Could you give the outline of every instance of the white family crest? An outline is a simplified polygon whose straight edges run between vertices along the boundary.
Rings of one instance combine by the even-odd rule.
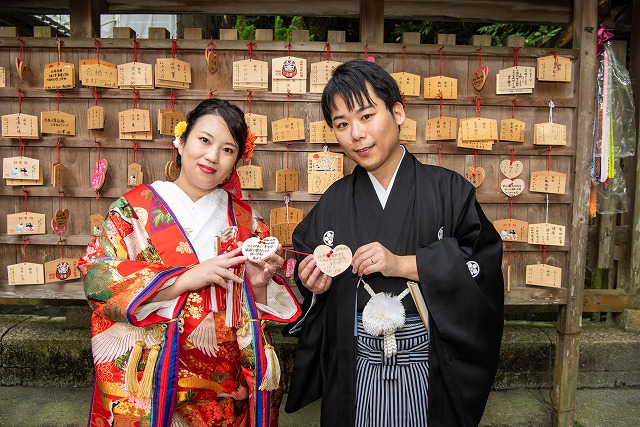
[[[437,235],[438,236],[438,240],[442,240],[443,239],[444,231],[443,227],[440,227],[440,228]]]
[[[323,242],[328,246],[333,246],[334,235],[334,231],[328,230],[330,231],[326,231],[323,236]]]
[[[480,267],[478,263],[474,261],[469,261],[466,263],[471,276],[474,277],[474,278],[478,276],[480,272]]]

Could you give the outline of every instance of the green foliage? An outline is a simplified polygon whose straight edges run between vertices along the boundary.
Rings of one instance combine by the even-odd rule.
[[[543,25],[539,26],[520,24],[490,24],[477,29],[478,34],[490,35],[492,38],[492,44],[499,46],[503,44],[504,39],[508,36],[518,36],[525,37],[525,46],[531,47],[536,45],[537,42],[546,37],[552,37],[560,31],[562,27],[558,26]]]
[[[236,17],[236,22],[235,27],[238,32],[238,36],[240,40],[251,40],[255,38],[255,25],[253,25],[247,17],[240,15]]]

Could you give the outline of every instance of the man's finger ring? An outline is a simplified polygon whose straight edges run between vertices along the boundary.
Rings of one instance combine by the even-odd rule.
[[[374,263],[373,259],[371,257],[370,259],[372,266]]]

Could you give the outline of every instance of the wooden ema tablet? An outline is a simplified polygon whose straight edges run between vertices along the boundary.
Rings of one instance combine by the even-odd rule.
[[[528,238],[528,222],[510,218],[505,219],[500,219],[493,222],[494,226],[500,235],[503,241],[520,242],[527,242]]]
[[[150,113],[149,110],[139,109],[136,108],[118,112],[119,133],[124,133],[149,132],[152,130],[151,125]]]
[[[12,179],[10,178],[5,180],[6,186],[39,186],[44,185],[43,174],[43,168],[41,164],[38,169],[39,171],[38,179],[34,180],[24,179]]]
[[[485,172],[483,168],[479,167],[467,167],[465,170],[465,178],[476,188],[481,186],[485,178]]]
[[[323,194],[329,186],[339,179],[343,177],[343,155],[339,153],[329,152],[322,152],[308,153],[308,194]]]
[[[132,63],[121,64],[117,65],[118,77],[118,87],[122,89],[154,89],[154,83],[152,66],[153,65],[139,62],[130,62]]]
[[[75,116],[71,114],[60,111],[43,111],[41,114],[41,132],[50,134],[74,136],[76,132]]]
[[[281,193],[298,191],[299,185],[299,171],[292,169],[284,169],[276,171],[276,192]]]
[[[167,162],[165,166],[165,175],[167,179],[168,180],[173,182],[174,181],[179,177],[180,169],[175,161],[171,161]]]
[[[417,130],[416,121],[406,117],[404,123],[401,125],[399,138],[401,143],[415,143],[417,138]]]
[[[303,213],[302,209],[295,208],[291,207],[279,207],[271,210],[270,215],[270,226],[290,222],[298,222],[302,221],[303,217]]]
[[[563,269],[545,264],[526,265],[526,276],[525,283],[529,285],[541,286],[559,288],[561,287],[562,270]]]
[[[398,85],[401,93],[406,96],[420,96],[420,82],[421,76],[409,73],[403,72],[393,73],[390,75],[394,78]]]
[[[213,50],[206,49],[205,52],[205,61],[207,65],[208,69],[211,74],[215,74],[218,71],[219,67],[219,58],[217,54],[215,54]]]
[[[457,136],[456,130],[457,128],[457,119],[452,117],[438,117],[426,120],[426,129],[425,138],[427,141],[450,140],[455,140]]]
[[[343,63],[332,61],[323,61],[321,62],[313,63],[310,67],[310,75],[309,79],[310,85],[310,93],[322,93],[326,85],[332,76],[334,70]]]
[[[272,58],[272,93],[306,93],[307,67],[307,61],[306,59],[289,56],[288,57]]]
[[[40,163],[38,159],[36,159],[25,157],[11,157],[3,159],[3,178],[7,179],[38,180],[40,173]]]
[[[80,65],[80,80],[83,86],[107,88],[118,88],[118,73],[116,65],[101,60],[100,64],[90,64]]]
[[[277,224],[270,226],[270,234],[277,238],[283,246],[292,246],[292,237],[293,233],[299,222],[292,222],[286,223]]]
[[[519,120],[513,119],[505,119],[500,122],[500,141],[520,142],[524,142],[525,136],[525,123]]]
[[[97,159],[93,165],[93,174],[91,178],[91,187],[95,192],[99,191],[104,183],[106,177],[106,173],[108,169],[108,161],[105,159]]]
[[[477,91],[481,91],[485,84],[488,77],[489,72],[487,66],[483,66],[476,70],[472,77],[472,85]]]
[[[537,192],[555,194],[565,194],[566,190],[567,175],[563,173],[552,171],[538,171],[531,173],[529,192]]]
[[[20,264],[8,265],[7,268],[8,284],[12,286],[17,285],[44,284],[44,269],[42,264],[38,264],[25,262]]]
[[[298,118],[286,118],[278,120],[272,122],[272,138],[273,142],[280,142],[301,141],[305,140],[304,125],[304,119]]]
[[[460,120],[461,136],[462,141],[486,141],[490,140],[494,141],[498,139],[497,122],[495,119],[490,119],[479,117],[472,117],[470,118],[465,118]]]
[[[100,64],[105,67],[111,68],[117,72],[117,65],[113,63],[103,60],[99,60],[96,58],[85,58],[83,59],[79,59],[79,81],[82,83],[84,80],[84,75],[86,71],[87,66]]]
[[[191,82],[191,67],[189,63],[175,58],[159,58],[156,60],[155,73],[155,83],[156,87],[161,87],[179,89],[188,89]]]
[[[326,274],[333,277],[343,272],[351,265],[352,257],[352,253],[349,247],[345,245],[338,245],[333,248],[325,245],[320,245],[315,248],[313,254],[316,264],[321,271]]]
[[[256,137],[255,144],[267,144],[268,131],[267,124],[267,116],[250,113],[246,113],[245,116],[245,120],[247,124]]]
[[[517,160],[511,161],[510,159],[506,159],[501,161],[499,166],[502,174],[511,179],[515,178],[521,174],[524,168],[523,162]]]
[[[7,80],[6,77],[7,76],[6,69],[5,67],[0,66],[0,87],[4,88],[6,85]]]
[[[521,179],[512,179],[506,178],[501,181],[500,186],[501,189],[504,194],[511,198],[515,197],[523,192],[525,187],[525,182]]]
[[[24,82],[27,76],[28,72],[28,70],[25,61],[20,60],[20,58],[16,56],[15,61],[15,65],[18,77],[19,77],[20,81]]]
[[[250,165],[244,165],[246,166],[241,166],[236,169],[239,177],[242,189],[262,189],[263,187],[262,169],[260,166]]]
[[[61,62],[55,62],[45,65],[43,74],[44,80],[44,89],[49,90],[58,90],[73,89],[75,86],[75,65],[71,63]]]
[[[21,212],[19,213],[11,214],[7,215],[7,234],[12,235],[25,235],[46,234],[45,215],[31,212]]]
[[[51,225],[53,232],[61,236],[65,235],[67,231],[68,227],[69,215],[69,209],[59,209],[55,211],[54,216],[51,221]]]
[[[38,117],[21,113],[14,114],[4,115],[1,117],[2,123],[2,138],[8,138],[39,139]]]
[[[96,237],[100,235],[100,230],[105,218],[101,215],[97,213],[91,215],[89,219],[90,225],[91,235],[96,236]]]
[[[565,240],[565,227],[566,226],[548,223],[541,223],[537,224],[529,224],[528,233],[528,238],[527,242],[530,244],[556,246],[564,246]]]
[[[500,70],[496,76],[496,94],[506,94],[531,93],[535,87],[535,68],[533,67],[516,66]]]
[[[325,144],[338,143],[333,130],[323,119],[322,121],[312,122],[310,124],[310,129],[309,142],[312,143]]]
[[[175,126],[181,121],[186,121],[185,115],[183,113],[170,109],[159,109],[158,114],[158,130],[161,135],[169,135],[173,137],[174,135]]]
[[[461,129],[458,129],[458,134],[456,144],[457,147],[461,148],[465,148],[477,150],[491,151],[493,147],[494,141],[492,140],[482,140],[478,141],[472,140],[464,140],[461,138],[462,132],[461,134]]]
[[[268,90],[268,86],[269,70],[267,62],[248,59],[249,60],[235,61],[233,63],[233,90],[241,90],[264,91]]]
[[[554,146],[565,145],[567,144],[566,137],[566,126],[560,124],[549,122],[539,123],[534,125],[534,145],[549,145]]]
[[[570,59],[564,57],[551,55],[543,57],[537,58],[537,68],[536,66],[537,78],[540,81],[571,82],[572,70],[572,64]]]
[[[93,106],[88,108],[87,113],[87,130],[100,130],[104,129],[105,115],[104,108],[101,106],[97,106]]]
[[[127,185],[130,187],[135,187],[143,183],[143,174],[142,169],[140,164],[133,163],[128,166],[127,171]]]
[[[51,186],[54,187],[60,188],[64,187],[65,181],[65,174],[66,170],[64,165],[59,162],[53,162],[51,168]]]
[[[80,279],[80,273],[77,267],[78,265],[78,259],[74,258],[58,258],[44,264],[44,277],[45,283],[51,283],[72,280]]]
[[[443,76],[424,78],[424,99],[435,99],[440,97],[442,93],[442,99],[457,99],[457,79]]]

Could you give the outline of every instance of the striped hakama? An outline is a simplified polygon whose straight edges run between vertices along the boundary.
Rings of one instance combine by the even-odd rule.
[[[358,320],[356,375],[356,427],[427,427],[429,353],[428,334],[418,314],[407,316],[405,325],[396,331],[397,354],[388,359],[384,356],[383,337],[377,337],[367,334],[362,325],[362,318],[359,313]]]

